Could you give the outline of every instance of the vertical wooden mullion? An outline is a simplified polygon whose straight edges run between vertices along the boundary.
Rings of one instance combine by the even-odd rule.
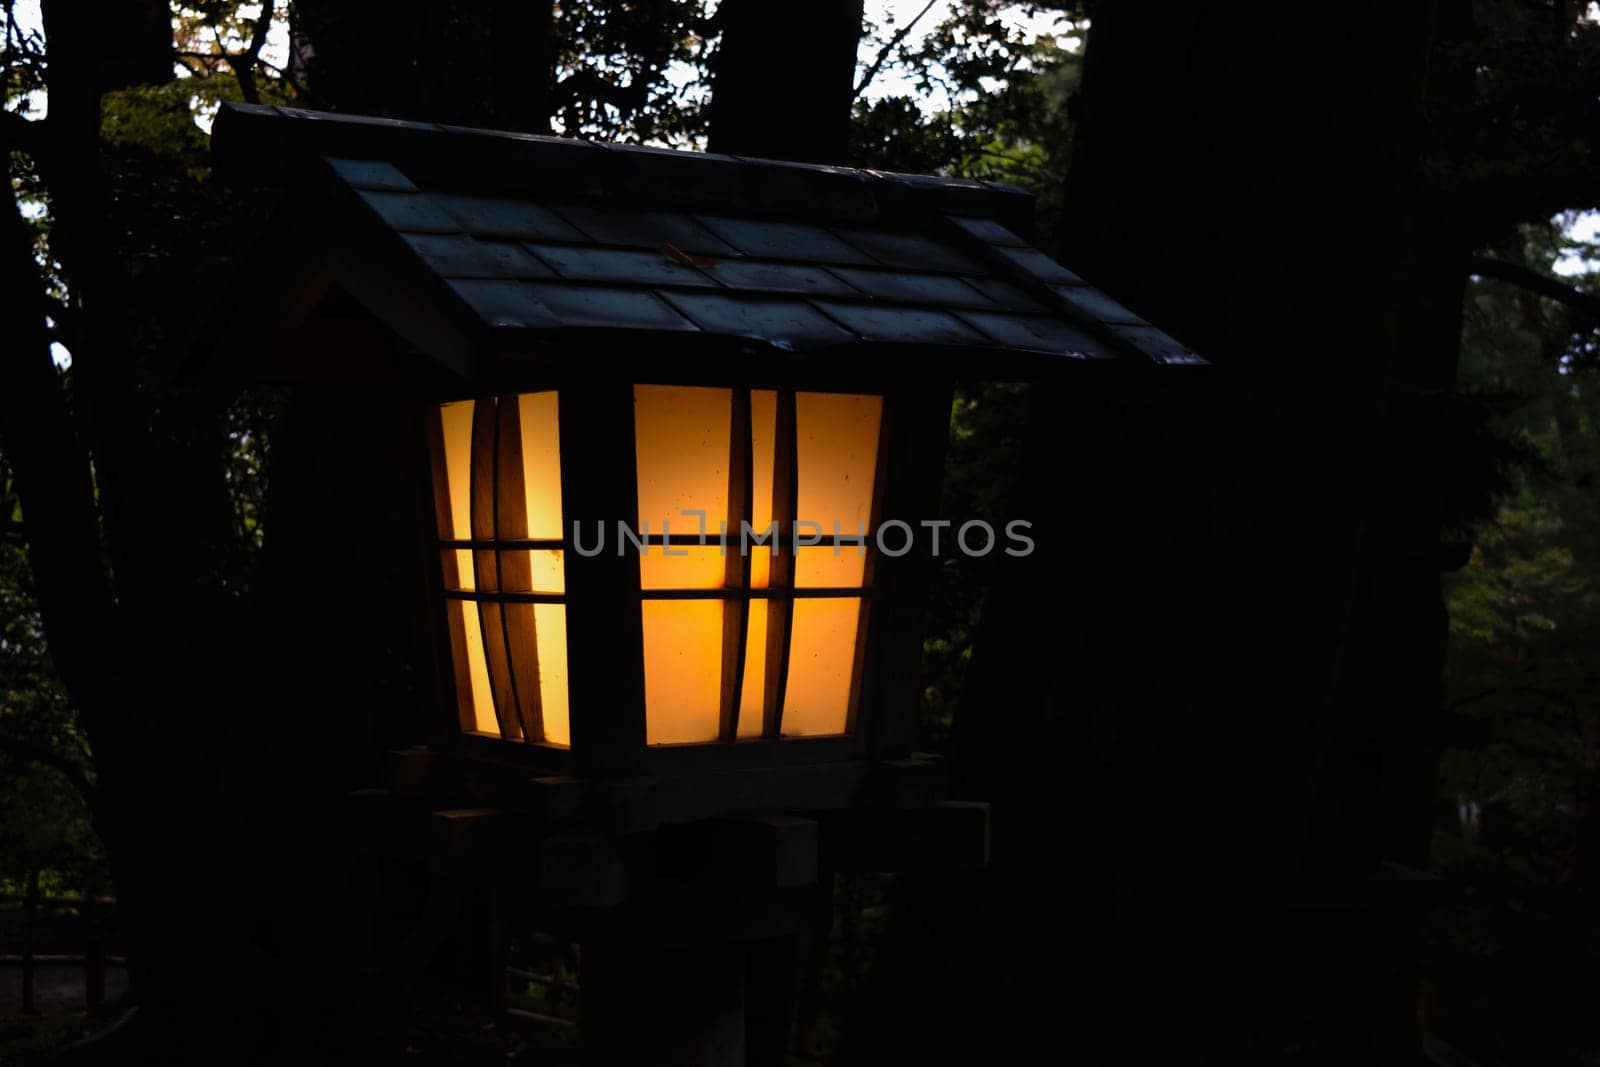
[[[505,451],[506,406],[502,396],[493,400],[495,412],[493,458],[493,481],[491,501],[495,567],[498,591],[503,593],[515,588],[508,581],[504,565],[506,560],[499,547],[503,534],[502,504]],[[515,718],[516,738],[526,741],[527,733],[518,692],[511,641],[506,620],[512,605],[501,599],[495,606],[497,638],[503,658],[497,671],[491,665],[491,689],[495,694],[497,709],[502,703],[501,690],[502,684],[508,692],[511,717]],[[487,643],[492,636],[485,630],[486,657],[492,665]]]
[[[916,730],[916,688],[903,682],[920,674],[924,625],[935,564],[926,546],[920,544],[904,557],[876,559],[871,578],[875,600],[860,683],[866,714],[856,735],[862,752],[881,758],[896,758],[909,752]],[[937,514],[945,453],[948,445],[953,386],[948,378],[928,376],[901,385],[890,394],[880,450],[882,514],[912,520]]]
[[[736,739],[741,706],[750,603],[748,595],[751,565],[748,553],[742,551],[741,526],[752,517],[753,448],[750,389],[742,387],[732,389],[731,405],[727,531],[722,539],[721,549],[724,555],[724,587],[729,597],[723,607],[722,681],[720,739],[729,743]]]
[[[435,551],[441,575],[441,590],[462,588],[456,552],[442,548],[438,542],[457,539],[459,533],[454,530],[441,409],[438,404],[429,404],[424,411],[424,428],[433,494],[436,534]],[[462,733],[474,730],[476,724],[465,628],[465,613],[463,603],[438,597],[435,607],[444,615],[444,633],[448,649],[450,675],[454,683],[455,722]]]
[[[603,379],[564,384],[558,388],[562,502],[567,531],[579,530],[584,547],[594,544],[597,524],[604,524],[605,549],[590,556],[572,545],[566,556],[566,592],[571,726],[574,759],[584,773],[600,776],[625,776],[645,773],[647,734],[644,695],[643,635],[638,550],[616,543],[618,520],[637,521],[637,476],[633,387],[627,380]]]
[[[769,586],[766,662],[763,737],[776,739],[781,733],[783,705],[789,665],[793,608],[792,594],[795,570],[794,522],[797,516],[798,476],[796,401],[794,389],[778,390],[774,434],[774,465],[772,515],[781,549],[772,559]]]
[[[867,524],[867,539],[862,579],[863,592],[858,602],[858,616],[845,728],[847,734],[856,734],[869,649],[868,635],[871,621],[873,599],[866,592],[875,587],[878,558],[876,535],[879,525],[884,519],[885,484],[887,480],[890,450],[887,444],[895,431],[895,405],[893,396],[884,396],[880,410],[872,493]]]
[[[479,623],[494,713],[503,739],[521,741],[523,734],[514,696],[510,689],[510,667],[501,620],[502,605],[497,596],[500,586],[497,551],[492,547],[474,549]],[[473,415],[470,473],[470,504],[473,541],[492,545],[495,538],[497,502],[497,403],[493,397],[483,397],[476,402]]]
[[[500,607],[502,631],[511,689],[524,741],[544,739],[536,633],[536,612],[533,603],[504,603]],[[497,428],[495,518],[497,542],[525,540],[529,535],[522,453],[519,399],[513,394],[498,398]],[[532,592],[532,565],[527,550],[496,551],[501,592]]]

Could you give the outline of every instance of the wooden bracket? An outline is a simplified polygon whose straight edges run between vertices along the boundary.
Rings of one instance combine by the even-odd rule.
[[[726,825],[732,830],[733,844],[726,855],[732,860],[730,872],[739,884],[752,888],[791,887],[816,884],[818,877],[819,824],[812,819],[786,815],[752,815],[728,820]]]
[[[880,806],[896,810],[930,807],[944,800],[948,793],[948,772],[942,760],[935,756],[914,753],[910,758],[882,761],[874,767],[872,779],[874,797]]]
[[[820,822],[819,866],[826,871],[904,873],[952,873],[982,870],[989,862],[989,807],[986,803],[946,801],[927,808],[900,811],[851,813]]]
[[[440,753],[426,746],[391,750],[388,754],[388,766],[390,786],[395,795],[410,798],[420,798],[438,790],[442,784],[444,761]]]

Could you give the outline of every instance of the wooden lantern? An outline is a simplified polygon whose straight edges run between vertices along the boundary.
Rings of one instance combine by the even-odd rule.
[[[618,964],[619,953],[692,950],[732,993],[706,1010],[706,1028],[736,1017],[743,979],[722,949],[797,929],[830,871],[955,871],[987,862],[987,807],[945,801],[938,761],[912,752],[929,544],[917,527],[935,515],[954,382],[959,376],[1072,379],[1090,396],[1137,404],[1144,388],[1202,360],[1030,245],[1032,198],[1000,184],[657,150],[254,106],[223,105],[212,144],[219,176],[286,189],[275,223],[244,263],[184,373],[195,382],[384,383],[414,402],[418,497],[432,505],[426,528],[383,531],[417,543],[416,603],[434,635],[438,736],[392,754],[389,788],[360,794],[374,821],[364,846],[427,855],[439,870],[494,886],[498,906],[585,943],[586,989],[633,990],[599,998],[624,1036],[641,1011],[671,1023],[654,991],[678,966],[665,955]],[[620,1038],[603,1061],[666,1062],[670,1057]]]

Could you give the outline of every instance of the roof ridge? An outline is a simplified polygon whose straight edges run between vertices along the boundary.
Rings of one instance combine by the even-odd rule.
[[[915,222],[931,213],[949,212],[998,220],[1026,238],[1034,232],[1033,194],[1006,183],[632,145],[284,107],[224,102],[212,131],[214,169],[222,180],[291,186],[318,180],[323,157],[389,161],[419,184],[436,188],[520,197],[625,197],[633,203],[859,223]]]

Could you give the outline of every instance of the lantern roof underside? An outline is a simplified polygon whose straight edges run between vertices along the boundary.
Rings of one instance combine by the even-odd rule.
[[[318,259],[321,284],[344,287],[378,319],[457,372],[472,377],[484,359],[567,350],[575,333],[706,341],[777,354],[933,351],[977,376],[1041,375],[1083,364],[1200,365],[1200,357],[1031,245],[1033,201],[1025,190],[999,183],[801,164],[261,106],[225,104],[214,127],[213,158],[222,181],[277,185],[292,192],[256,253],[244,261],[223,308],[255,307],[255,329],[284,325],[259,319],[306,314],[306,294],[283,291],[264,304],[255,289],[313,284],[305,260]]]

